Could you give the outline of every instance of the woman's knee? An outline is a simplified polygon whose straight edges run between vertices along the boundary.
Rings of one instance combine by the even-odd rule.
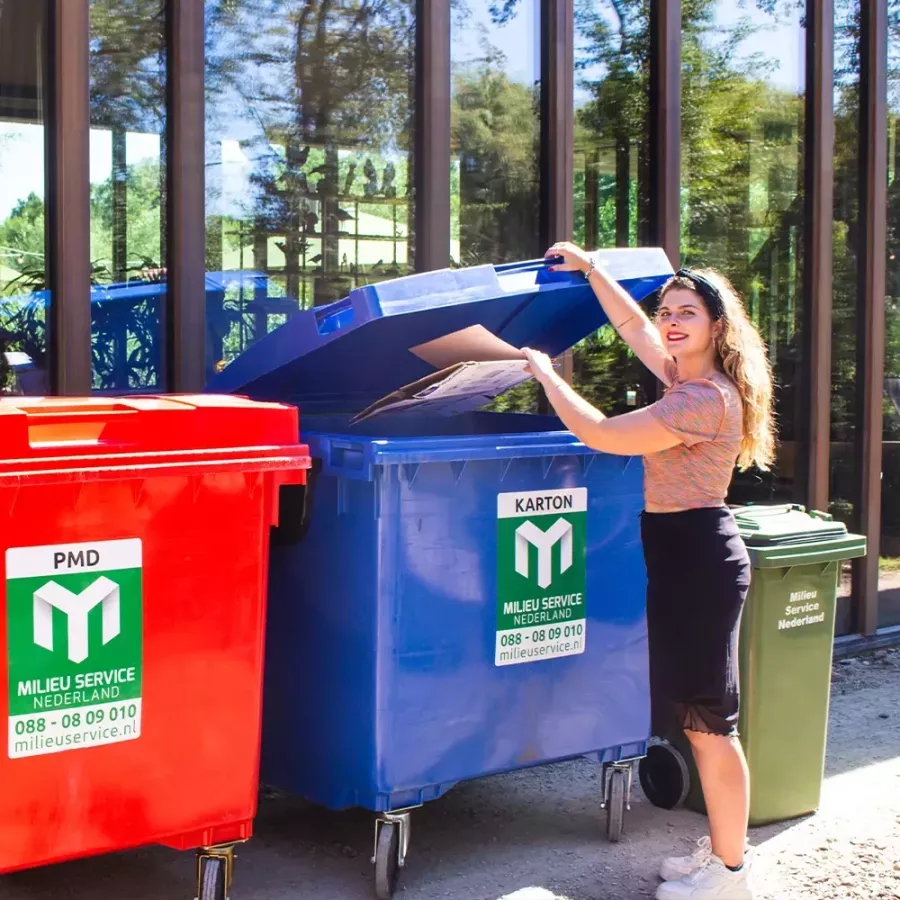
[[[701,752],[725,752],[731,749],[737,737],[733,735],[726,735],[685,729],[684,733],[689,742],[694,750]]]
[[[698,740],[708,737],[720,738],[734,736],[737,730],[738,714],[737,697],[731,702],[692,702],[677,704],[676,709],[682,729],[690,740],[692,735],[699,735]]]

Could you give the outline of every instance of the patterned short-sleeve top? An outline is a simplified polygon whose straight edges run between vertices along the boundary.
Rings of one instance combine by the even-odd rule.
[[[645,501],[647,512],[672,512],[698,508],[723,507],[740,449],[743,433],[742,401],[737,386],[723,373],[717,372],[708,378],[682,382],[675,381],[660,400],[649,407],[651,414],[667,428],[681,439],[682,443],[672,448],[645,456]]]

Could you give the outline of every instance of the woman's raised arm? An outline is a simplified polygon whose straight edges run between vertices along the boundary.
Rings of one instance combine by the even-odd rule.
[[[609,321],[643,364],[667,385],[671,382],[673,361],[663,345],[658,331],[641,307],[620,285],[596,264],[590,254],[568,242],[553,245],[546,253],[546,258],[561,257],[563,262],[551,267],[551,271],[580,271],[586,274],[589,282]]]

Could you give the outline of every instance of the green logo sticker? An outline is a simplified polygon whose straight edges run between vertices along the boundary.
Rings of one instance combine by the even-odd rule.
[[[8,752],[11,759],[134,740],[140,736],[141,715],[143,625],[142,608],[142,547],[140,539],[8,549],[6,554],[9,693]]]
[[[498,578],[495,665],[500,666],[532,662],[584,653],[586,637],[585,576],[585,551],[587,488],[538,492],[506,493],[498,495]]]

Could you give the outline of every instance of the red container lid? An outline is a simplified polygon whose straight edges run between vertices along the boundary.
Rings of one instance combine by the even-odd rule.
[[[0,399],[0,473],[52,468],[105,468],[111,465],[158,464],[222,460],[283,458],[292,467],[309,468],[308,448],[299,444],[298,412],[295,407],[249,400],[240,396],[186,395],[109,398],[24,398],[14,397]]]

